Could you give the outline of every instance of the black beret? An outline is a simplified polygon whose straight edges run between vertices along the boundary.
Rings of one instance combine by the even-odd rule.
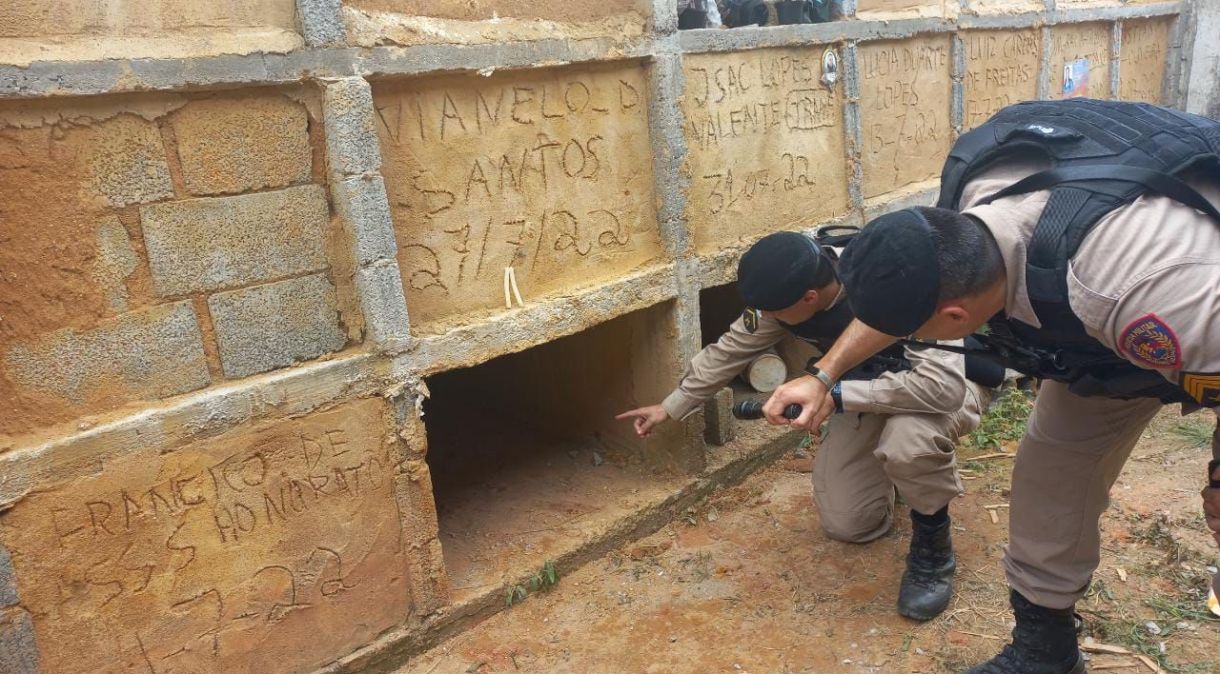
[[[737,287],[740,295],[749,307],[765,311],[778,311],[795,304],[808,290],[816,289],[820,266],[829,263],[821,253],[820,246],[808,236],[795,232],[777,232],[764,237],[754,244],[743,256],[738,265]]]
[[[862,322],[879,331],[895,337],[907,337],[933,316],[938,302],[940,277],[937,249],[930,224],[917,209],[904,209],[874,219],[849,243],[843,253],[838,269],[852,311]]]

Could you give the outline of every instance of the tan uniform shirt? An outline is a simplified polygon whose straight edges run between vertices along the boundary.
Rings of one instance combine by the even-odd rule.
[[[1168,198],[1147,193],[1132,203],[1108,214],[1094,226],[1069,264],[1068,285],[1070,306],[1085,326],[1087,333],[1136,366],[1157,371],[1166,379],[1182,386],[1206,407],[1220,407],[1220,222]],[[973,203],[1047,166],[1036,162],[1009,162],[986,171],[966,185],[961,204],[965,212],[983,221],[999,245],[1007,271],[1008,289],[1005,311],[1009,317],[1034,326],[1041,325],[1031,306],[1025,283],[1026,248],[1050,193],[1046,191],[1013,196],[979,207]],[[1184,179],[1211,203],[1220,207],[1220,180],[1199,174]]]
[[[909,413],[952,414],[962,408],[966,394],[965,368],[963,355],[935,349],[908,349],[905,353],[913,366],[911,370],[897,373],[886,373],[872,380],[844,381],[841,388],[844,411],[894,414]],[[682,419],[690,414],[734,378],[757,356],[791,335],[777,320],[760,316],[756,330],[750,333],[741,317],[737,319],[719,341],[704,348],[691,362],[679,385],[661,404],[672,419]],[[842,293],[836,302],[844,300]],[[960,340],[949,344],[961,345]]]

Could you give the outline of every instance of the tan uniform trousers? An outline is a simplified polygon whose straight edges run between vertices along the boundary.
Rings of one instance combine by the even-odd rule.
[[[822,529],[829,538],[847,542],[863,543],[880,537],[892,527],[896,488],[912,509],[923,514],[933,514],[963,492],[955,461],[955,445],[958,438],[976,428],[992,394],[987,390],[971,383],[966,386],[965,402],[960,410],[951,414],[912,413],[908,414],[850,413],[833,415],[815,455],[812,473],[813,489]]]
[[[1109,492],[1142,432],[1163,404],[1153,399],[1123,400],[1079,397],[1069,392],[1064,384],[1046,381],[1042,386],[1015,461],[1010,504],[1010,540],[1003,563],[1011,586],[1036,605],[1058,609],[1071,607],[1085,592],[1100,558],[1100,516],[1109,504]]]

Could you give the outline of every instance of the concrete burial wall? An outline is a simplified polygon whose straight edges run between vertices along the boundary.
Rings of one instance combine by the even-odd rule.
[[[700,414],[641,444],[608,417],[613,410],[659,401],[700,345],[700,290],[730,282],[740,252],[767,231],[863,220],[888,209],[931,200],[942,158],[956,136],[1012,101],[1078,94],[1159,102],[1202,112],[1218,110],[1215,3],[1039,0],[844,0],[833,24],[678,32],[674,3],[663,0],[224,0],[202,3],[177,0],[13,0],[0,9],[0,669],[12,674],[373,672],[504,604],[502,593],[534,570],[511,567],[475,590],[451,587],[428,461],[429,405],[458,410],[464,401],[429,399],[428,378],[469,367],[456,389],[475,398],[482,382],[521,391],[511,408],[531,424],[593,439],[657,480],[657,501],[556,547],[562,571],[658,524],[696,497],[775,454],[774,435],[748,435],[731,454],[708,458]],[[544,351],[526,350],[611,322],[593,337]],[[523,297],[506,308],[505,277],[511,272]],[[517,351],[536,354],[495,368],[487,362]]]

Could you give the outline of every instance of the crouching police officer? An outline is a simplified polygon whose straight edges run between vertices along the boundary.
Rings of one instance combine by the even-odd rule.
[[[980,411],[990,400],[990,389],[967,381],[967,368],[961,354],[895,345],[849,373],[832,391],[838,411],[815,455],[812,479],[822,529],[829,538],[860,544],[879,538],[891,528],[896,488],[911,508],[913,535],[898,598],[898,612],[916,620],[929,620],[942,612],[951,598],[955,559],[952,549],[948,503],[964,490],[955,466],[955,439],[979,425]],[[742,257],[738,269],[738,289],[749,308],[716,343],[708,346],[693,359],[680,384],[662,403],[620,414],[619,419],[634,418],[637,433],[644,438],[664,419],[684,419],[735,377],[757,356],[790,335],[809,342],[824,352],[853,317],[834,269],[838,252],[802,234],[782,231],[761,239]],[[1003,379],[1002,367],[983,368],[974,378],[991,377],[993,386]]]
[[[858,319],[816,365],[830,381],[870,354],[906,335],[932,339],[960,338],[991,322],[982,340],[990,356],[1045,380],[1016,457],[1011,493],[1010,540],[1004,560],[1016,622],[1011,645],[968,674],[1079,674],[1086,670],[1077,645],[1071,609],[1086,590],[1100,557],[1099,517],[1108,504],[1109,491],[1145,426],[1165,403],[1182,403],[1184,413],[1220,405],[1220,122],[1149,105],[1077,99],[1012,105],[956,142],[943,174],[939,207],[909,209],[878,218],[865,227],[846,251],[839,268]],[[788,423],[777,413],[793,402],[806,407],[796,426],[815,427],[835,406],[823,381],[805,376],[778,389],[763,409],[772,423]],[[1220,487],[1203,491],[1207,525],[1220,543]],[[1220,481],[1220,460],[1211,461],[1210,479]]]

